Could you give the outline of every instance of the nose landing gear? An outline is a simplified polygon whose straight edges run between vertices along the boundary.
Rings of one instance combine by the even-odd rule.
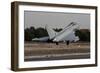
[[[69,41],[66,41],[66,45],[69,45]]]

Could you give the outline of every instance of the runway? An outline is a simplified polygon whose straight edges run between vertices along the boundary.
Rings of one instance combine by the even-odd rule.
[[[71,44],[67,46],[65,43],[61,43],[58,45],[57,45],[53,43],[26,43],[24,47],[25,48],[24,53],[24,61],[39,61],[52,60],[56,60],[71,59],[83,59],[90,58],[90,50],[89,43],[71,43]]]
[[[90,58],[90,53],[89,52],[87,53],[78,53],[64,54],[51,54],[47,55],[35,56],[25,56],[24,60],[25,58],[25,61],[38,61],[42,60],[40,61],[49,60],[55,60],[68,59],[83,59]]]

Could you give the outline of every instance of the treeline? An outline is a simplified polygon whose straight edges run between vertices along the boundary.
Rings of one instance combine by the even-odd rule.
[[[48,36],[48,33],[46,29],[39,27],[41,28],[37,28],[31,27],[30,28],[26,28],[24,31],[25,42],[26,41],[32,41],[33,38],[38,38]],[[76,30],[75,33],[76,36],[78,36],[80,40],[78,41],[88,41],[89,43],[90,39],[90,30],[88,29],[79,29],[81,30]],[[57,29],[53,29],[54,31],[59,32],[63,29],[59,28],[61,29],[55,28]]]
[[[75,35],[79,37],[80,40],[78,41],[85,41],[89,42],[90,40],[90,30],[88,29],[79,29],[81,30],[77,30],[75,31]]]
[[[35,29],[34,27],[29,27],[31,28],[26,28],[24,31],[24,32],[25,41],[32,41],[33,38],[38,38],[46,36],[48,36],[48,34],[46,30],[46,29],[40,27],[40,28]]]

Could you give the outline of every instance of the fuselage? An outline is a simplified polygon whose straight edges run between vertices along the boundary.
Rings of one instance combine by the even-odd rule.
[[[54,42],[58,42],[66,39],[67,36],[70,36],[68,35],[72,33],[72,34],[76,33],[73,31],[78,28],[78,25],[72,25],[70,26],[65,28],[60,32],[57,34],[53,40]],[[74,38],[76,37],[71,37]],[[70,39],[69,38],[69,40],[70,40]]]

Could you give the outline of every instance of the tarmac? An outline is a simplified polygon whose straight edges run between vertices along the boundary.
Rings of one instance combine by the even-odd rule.
[[[71,43],[68,45],[65,44],[67,43],[59,43],[59,45],[57,45],[54,43],[25,43],[24,48],[25,48],[24,53],[24,61],[38,61],[51,60],[55,60],[70,59],[83,59],[90,58],[90,44],[88,43]]]

